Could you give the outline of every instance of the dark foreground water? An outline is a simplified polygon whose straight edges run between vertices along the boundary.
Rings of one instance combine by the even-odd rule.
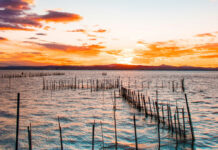
[[[42,85],[43,81],[42,77],[34,77],[32,78],[0,79],[0,149],[14,149],[15,143],[16,119],[16,96],[19,91],[21,95],[20,114],[20,138],[19,145],[20,149],[28,149],[27,127],[31,121],[32,127],[32,133],[33,149],[60,149],[59,132],[57,118],[59,116],[61,121],[64,149],[91,149],[92,131],[92,125],[95,119],[96,124],[95,143],[95,149],[103,149],[100,121],[102,121],[104,137],[104,145],[105,149],[114,149],[114,132],[113,109],[113,94],[114,90],[110,90],[91,92],[90,89],[66,90],[53,91],[49,90],[42,90]],[[158,90],[160,101],[167,102],[173,104],[177,102],[180,106],[185,107],[184,95],[180,88],[180,80],[184,77],[186,90],[189,101],[196,140],[193,146],[190,141],[178,143],[177,149],[218,149],[218,72],[207,72],[187,71],[183,72],[167,71],[58,71],[65,72],[65,76],[49,76],[45,77],[46,80],[57,79],[70,80],[76,76],[79,79],[96,79],[109,78],[113,79],[119,77],[123,80],[123,84],[150,96],[154,99],[156,90]],[[118,149],[134,149],[135,146],[133,122],[132,118],[134,113],[136,113],[136,118],[139,149],[157,149],[158,145],[158,140],[157,127],[156,123],[149,118],[145,118],[144,115],[139,113],[121,98],[117,98],[117,112],[116,110],[117,122]],[[160,129],[161,143],[161,149],[175,149],[176,145],[175,138],[165,129]],[[24,72],[40,72],[38,71],[0,71],[0,74],[10,74]],[[178,88],[173,93],[171,84],[175,80],[175,85],[178,84]],[[102,72],[107,72],[107,76],[102,76]],[[149,89],[147,83],[150,82]],[[115,90],[118,95],[118,89]]]

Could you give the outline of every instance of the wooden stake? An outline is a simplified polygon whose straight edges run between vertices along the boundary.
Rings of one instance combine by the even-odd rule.
[[[187,96],[185,93],[185,97],[187,109],[189,119],[190,129],[191,127],[192,140],[195,141],[194,131],[193,128],[192,123],[191,114],[189,109],[188,98],[187,100]]]
[[[20,109],[19,111],[20,107],[20,93],[18,93],[17,96],[17,113],[16,126],[16,137],[15,150],[18,150],[19,134],[19,117]]]
[[[136,150],[138,150],[138,144],[137,135],[136,124],[135,113],[133,117],[134,124],[135,138],[135,140]]]
[[[62,129],[60,123],[59,117],[58,118],[59,129],[60,137],[61,150],[63,150],[63,146],[62,135]]]
[[[95,120],[92,127],[92,150],[94,150],[95,136]]]
[[[28,138],[29,150],[32,150],[32,143],[31,130],[31,123],[30,126],[27,127],[28,134]]]
[[[184,108],[182,108],[182,112],[183,120],[183,134],[184,138],[186,138],[186,134],[185,123],[184,110]]]

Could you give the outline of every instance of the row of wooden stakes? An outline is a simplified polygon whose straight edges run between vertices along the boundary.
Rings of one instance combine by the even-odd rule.
[[[63,72],[22,72],[20,73],[8,74],[4,74],[0,75],[0,78],[20,78],[33,77],[37,77],[52,76],[56,76],[65,75],[65,73]]]
[[[97,91],[111,89],[119,88],[121,83],[119,78],[115,79],[94,79],[96,80],[92,79],[88,80],[78,79],[76,77],[69,80],[45,80],[43,77],[43,90],[58,90],[75,89],[73,90],[80,89],[90,89],[91,93],[93,91]]]
[[[121,87],[120,91],[120,95],[130,104],[140,112],[144,112],[145,116],[146,117],[151,116],[149,117],[154,117],[156,121],[158,124],[162,124],[163,128],[167,129],[176,135],[176,140],[179,140],[179,136],[181,140],[187,140],[187,134],[190,133],[193,141],[195,140],[193,127],[192,125],[192,121],[187,96],[188,95],[184,94],[186,103],[186,109],[182,108],[179,108],[176,104],[174,113],[173,115],[172,108],[173,106],[168,103],[166,104],[163,103],[159,103],[158,98],[158,91],[156,91],[156,99],[155,101],[151,100],[150,96],[145,97],[143,94],[127,88],[123,87]]]

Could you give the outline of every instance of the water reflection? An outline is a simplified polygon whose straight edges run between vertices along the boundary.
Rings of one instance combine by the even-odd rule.
[[[32,122],[32,139],[33,149],[59,149],[60,145],[59,138],[59,133],[57,121],[57,116],[61,117],[61,121],[63,140],[64,149],[91,149],[92,136],[92,132],[91,128],[94,120],[96,121],[95,149],[102,149],[102,133],[100,125],[101,120],[104,131],[104,144],[107,149],[114,149],[114,124],[113,120],[114,116],[112,96],[113,90],[91,92],[86,89],[76,90],[42,91],[42,77],[35,77],[33,78],[28,78],[10,79],[0,79],[0,98],[1,102],[0,109],[0,145],[1,149],[13,149],[15,141],[16,105],[16,93],[21,92],[20,143],[20,149],[27,149],[28,145],[27,132],[27,126]],[[160,87],[159,100],[165,102],[169,101],[172,105],[177,99],[177,103],[183,104],[184,98],[180,90],[173,93],[169,81],[175,80],[179,82],[183,77],[185,80],[186,90],[189,98],[196,139],[196,143],[184,142],[180,142],[176,144],[175,136],[173,136],[164,129],[160,129],[161,145],[161,149],[216,149],[217,145],[216,137],[217,121],[217,108],[216,106],[218,99],[217,91],[218,87],[218,72],[182,72],[134,71],[107,71],[107,77],[103,77],[100,71],[66,71],[64,76],[50,76],[45,78],[50,80],[71,79],[75,76],[89,80],[93,78],[116,78],[119,76],[123,79],[123,83],[141,91],[145,94],[149,94],[155,100],[155,89]],[[158,146],[158,136],[157,127],[154,122],[154,118],[149,117],[145,118],[143,112],[138,112],[127,103],[120,98],[116,98],[116,115],[117,133],[118,149],[134,149],[135,147],[133,122],[132,117],[135,112],[137,120],[138,145],[140,149],[156,149]],[[141,81],[145,81],[143,85],[142,86]],[[0,73],[4,73],[2,70]]]

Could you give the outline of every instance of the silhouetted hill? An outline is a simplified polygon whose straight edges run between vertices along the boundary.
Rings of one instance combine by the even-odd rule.
[[[115,64],[110,64],[112,65],[103,65],[85,66],[14,66],[0,67],[1,70],[192,70],[201,71],[199,70],[206,71],[218,71],[218,68],[207,68],[201,67],[183,66],[178,66],[180,67],[164,65],[158,66],[152,66],[134,65]]]

